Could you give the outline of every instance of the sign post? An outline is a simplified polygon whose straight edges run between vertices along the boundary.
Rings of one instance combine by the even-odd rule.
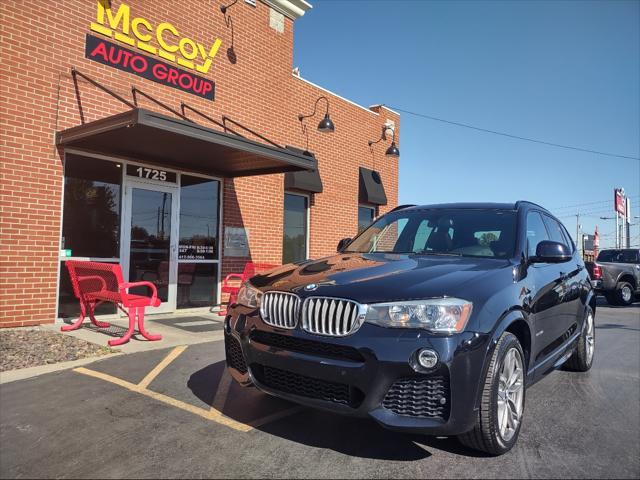
[[[614,188],[614,207],[616,223],[616,248],[624,248],[629,245],[629,224],[628,207],[629,203],[623,188]]]

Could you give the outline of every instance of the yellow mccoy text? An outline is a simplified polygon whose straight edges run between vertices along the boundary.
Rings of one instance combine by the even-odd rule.
[[[115,13],[111,8],[109,0],[98,0],[97,7],[96,21],[91,23],[90,27],[92,31],[112,38],[116,40],[162,58],[186,68],[206,74],[210,69],[212,62],[220,47],[221,39],[216,39],[212,45],[208,48],[204,45],[180,34],[176,27],[168,22],[163,22],[155,26],[149,21],[141,17],[131,17],[131,10],[128,4],[121,3]],[[159,46],[158,48],[150,43],[154,38]]]

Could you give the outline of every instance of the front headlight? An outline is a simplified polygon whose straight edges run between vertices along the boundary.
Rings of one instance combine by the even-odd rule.
[[[417,328],[424,329],[437,333],[458,333],[464,330],[472,310],[472,303],[461,299],[453,298],[441,298],[424,300],[370,304],[364,321],[385,327],[396,328]]]
[[[252,308],[259,308],[262,296],[262,292],[256,288],[252,286],[248,281],[239,290],[236,302],[241,305],[243,305]]]

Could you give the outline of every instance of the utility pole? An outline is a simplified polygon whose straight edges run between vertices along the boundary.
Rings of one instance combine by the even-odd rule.
[[[584,255],[583,240],[583,239],[580,233],[580,224],[579,220],[580,218],[580,214],[579,212],[575,213],[577,214],[571,215],[576,217],[576,234],[575,239],[576,247],[581,255]]]
[[[580,216],[579,211],[576,215],[576,241],[578,244],[579,253],[582,249],[583,252],[583,240],[580,235],[580,227],[579,220]]]

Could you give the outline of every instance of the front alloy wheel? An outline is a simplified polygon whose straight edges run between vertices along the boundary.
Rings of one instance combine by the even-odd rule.
[[[480,407],[478,411],[474,428],[470,431],[458,437],[459,441],[465,446],[494,455],[500,455],[509,451],[516,443],[522,423],[525,401],[525,378],[526,366],[523,351],[520,343],[514,335],[508,332],[504,332],[498,341],[490,360],[483,387]]]
[[[498,404],[498,416],[499,432],[502,438],[507,442],[511,440],[517,431],[522,417],[524,402],[524,377],[522,361],[519,351],[513,346],[506,354],[501,368],[499,380],[497,406]]]

